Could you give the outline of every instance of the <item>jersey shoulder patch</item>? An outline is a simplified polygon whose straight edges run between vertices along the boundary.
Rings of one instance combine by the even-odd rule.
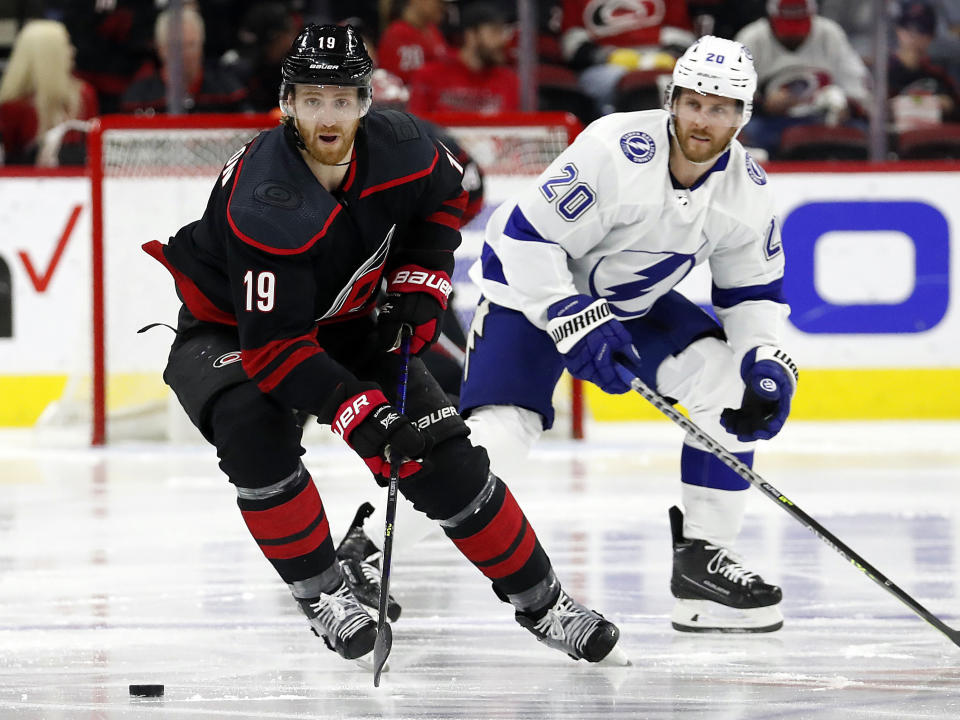
[[[392,132],[397,143],[407,142],[419,138],[422,134],[418,125],[412,116],[405,112],[389,109],[371,112],[366,123],[376,125],[381,119]]]
[[[654,157],[657,149],[656,144],[652,136],[644,131],[636,130],[625,133],[621,136],[619,142],[621,150],[628,160],[634,163],[640,164],[644,164],[651,161]]]
[[[745,151],[744,154],[747,173],[751,180],[758,185],[765,185],[767,182],[767,176],[765,171],[756,160],[752,157],[750,153]]]
[[[307,251],[326,231],[341,207],[333,197],[323,189],[285,138],[283,128],[279,127],[261,135],[240,160],[233,184],[227,188],[226,220],[234,234],[245,243],[272,254],[296,254]]]
[[[395,187],[416,180],[429,174],[436,164],[439,154],[438,148],[419,119],[404,112],[393,110],[382,110],[369,113],[364,124],[368,156],[364,193]]]

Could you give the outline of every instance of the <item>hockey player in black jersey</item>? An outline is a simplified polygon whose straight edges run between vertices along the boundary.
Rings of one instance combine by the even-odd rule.
[[[164,377],[197,427],[216,448],[222,470],[236,487],[239,508],[250,532],[326,645],[346,658],[361,658],[373,649],[377,625],[344,579],[318,490],[303,464],[298,412],[316,415],[361,456],[379,482],[390,473],[385,447],[402,454],[399,489],[417,509],[438,523],[458,548],[491,582],[497,595],[514,606],[516,620],[546,644],[588,661],[623,660],[615,626],[565,594],[533,529],[502,480],[490,473],[486,451],[470,443],[466,426],[418,357],[410,359],[406,415],[398,414],[392,400],[401,360],[396,350],[403,325],[412,329],[411,351],[418,356],[435,340],[451,288],[450,280],[466,196],[461,187],[461,167],[442,144],[431,139],[417,119],[400,111],[369,111],[372,62],[352,27],[307,25],[283,61],[281,92],[282,126],[258,135],[230,159],[216,183],[202,218],[180,229],[165,246],[156,240],[143,247],[170,271],[183,304]]]

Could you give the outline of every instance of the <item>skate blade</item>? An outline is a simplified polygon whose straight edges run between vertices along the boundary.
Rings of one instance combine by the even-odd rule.
[[[375,668],[374,657],[373,650],[364,655],[352,660],[357,666],[366,671],[373,672]],[[386,672],[390,671],[389,662],[386,661],[380,673]]]
[[[632,662],[618,642],[605,657],[595,664],[603,666],[617,666],[619,667],[632,666]]]
[[[681,632],[706,633],[766,633],[778,630],[783,626],[783,617],[778,605],[748,609],[736,609],[705,600],[697,600],[677,599],[671,614],[671,622],[674,629]]]

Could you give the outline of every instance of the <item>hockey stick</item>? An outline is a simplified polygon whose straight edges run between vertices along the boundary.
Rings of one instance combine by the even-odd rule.
[[[385,515],[385,526],[377,630],[377,635],[374,647],[374,686],[379,687],[381,673],[392,648],[392,627],[386,622],[395,520],[397,505],[397,498],[399,474],[402,458],[390,452],[391,467]],[[397,394],[398,398],[398,410],[402,415],[405,411],[410,354],[410,335],[408,326],[402,326],[401,368]]]
[[[670,419],[703,445],[711,453],[745,480],[758,489],[868,577],[899,600],[917,615],[948,637],[955,644],[960,646],[960,631],[948,626],[885,576],[868,562],[761,477],[691,420],[679,412],[660,395],[638,378],[634,377],[630,380],[631,387]],[[633,374],[627,367],[623,366],[626,372]]]

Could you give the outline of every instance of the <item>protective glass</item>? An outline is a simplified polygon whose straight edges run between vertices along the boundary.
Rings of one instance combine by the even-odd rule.
[[[680,94],[675,101],[673,111],[677,119],[685,124],[690,123],[703,126],[722,128],[739,128],[743,121],[743,116],[740,103],[734,99],[711,95],[703,95],[693,92],[686,92]]]
[[[301,120],[318,122],[322,124],[329,124],[357,120],[366,114],[370,105],[369,94],[364,88],[327,85],[314,85],[296,84],[294,94],[286,103],[289,114]]]

